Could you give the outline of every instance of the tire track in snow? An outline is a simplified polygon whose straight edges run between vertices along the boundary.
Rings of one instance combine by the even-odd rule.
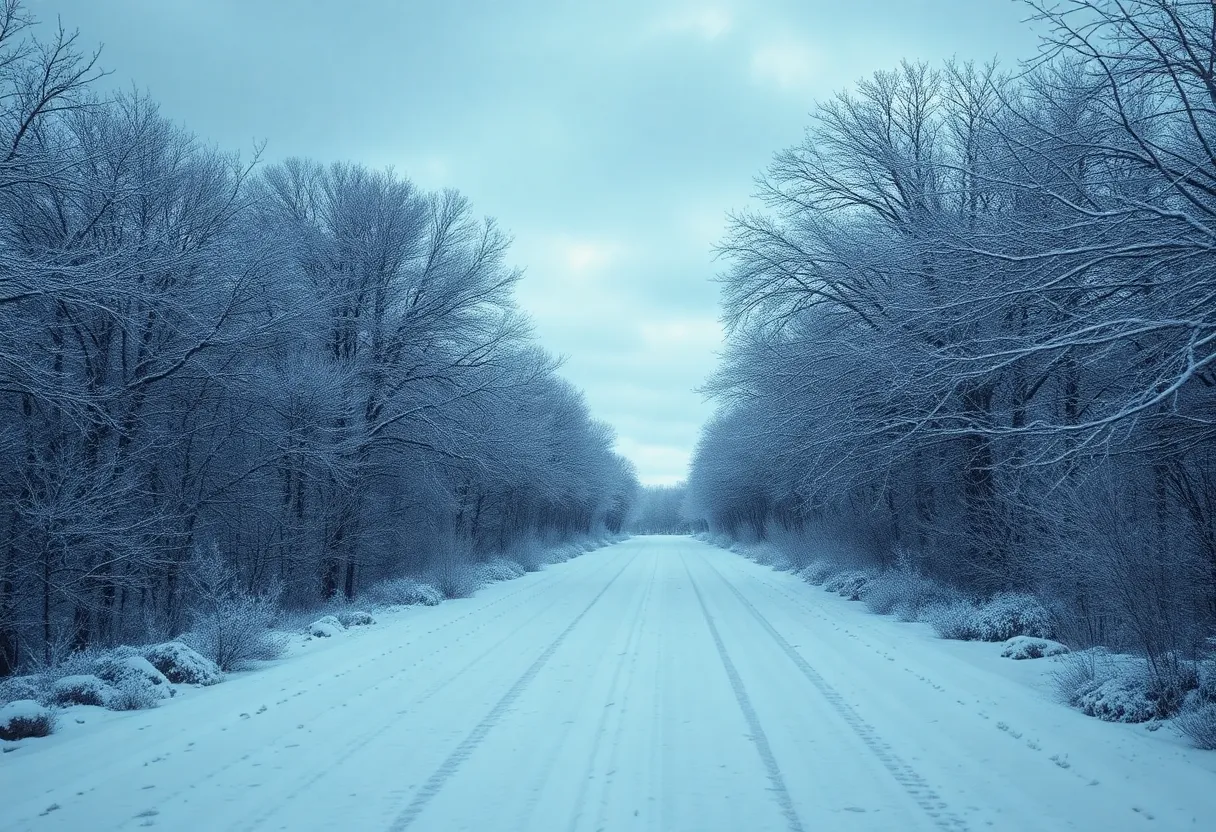
[[[633,615],[625,646],[607,691],[608,700],[597,724],[594,742],[582,777],[568,829],[576,830],[583,815],[597,758],[611,718],[616,720],[613,742],[609,751],[605,777],[610,778],[614,774],[631,686],[635,680],[633,671],[637,664],[640,642],[654,587],[659,561],[658,557],[654,555],[652,568],[641,603]],[[595,829],[605,828],[603,815],[611,781],[605,783]]]
[[[376,668],[389,667],[346,701],[350,702],[375,692],[384,685],[396,682],[410,673],[420,673],[418,668],[434,657],[442,654],[448,645],[468,637],[521,607],[534,606],[541,596],[549,594],[572,577],[567,571],[557,579],[522,586],[425,630],[418,631],[409,639],[344,666],[342,670],[319,678],[291,679],[278,695],[277,707],[301,695],[310,702],[336,685],[343,684],[343,677],[368,667]],[[240,723],[235,720],[216,724],[184,749],[180,745],[180,738],[195,728],[194,724],[186,721],[176,730],[165,733],[158,747],[149,751],[149,756],[164,757],[190,748],[197,743],[218,740],[222,732]],[[249,761],[254,751],[231,759],[186,785],[160,793],[157,805],[163,805]],[[324,701],[316,709],[292,719],[289,725],[264,741],[259,751],[277,748],[282,742],[297,737],[298,723],[311,724],[331,711],[331,703]],[[451,642],[442,642],[439,648],[417,658],[412,665],[394,665],[386,661],[392,654],[409,648],[435,634],[455,632]],[[136,761],[124,766],[108,766],[85,788],[78,783],[73,785],[73,791],[93,791],[126,781],[138,770]],[[242,829],[252,829],[259,825],[278,808],[273,807],[246,823]],[[357,751],[361,743],[382,730],[378,730],[347,745]],[[508,635],[508,639],[539,616],[530,617]],[[471,664],[439,685],[444,687],[469,669]],[[431,691],[410,705],[416,706],[439,691]],[[472,627],[458,628],[458,623],[474,618]],[[57,801],[63,803],[73,799],[65,793]],[[327,769],[305,785],[310,785],[326,773]],[[122,826],[132,825],[135,821],[127,820]],[[344,660],[350,656],[338,654]]]
[[[787,829],[791,832],[804,832],[805,828],[797,814],[784,779],[765,733],[737,670],[727,651],[714,621],[708,610],[701,592],[684,558],[681,554],[681,561],[698,602],[741,711],[748,725],[751,739],[761,759],[771,786],[770,790],[787,822]]]
[[[393,820],[388,827],[388,832],[403,832],[415,822],[430,802],[471,755],[553,656],[561,645],[583,619],[636,559],[636,554],[601,589],[590,602],[532,663],[483,718],[419,789],[412,800]]]
[[[882,739],[876,730],[860,716],[838,691],[829,684],[790,644],[749,600],[707,559],[705,563],[773,639],[782,651],[811,683],[919,806],[923,809],[939,828],[961,832],[968,829],[966,822],[950,812],[947,805],[932,787]]]
[[[555,589],[572,578],[569,572],[554,580],[523,586],[428,629],[419,631],[410,639],[346,665],[342,671],[319,678],[293,680],[280,693],[284,698],[276,702],[276,707],[302,695],[308,702],[323,695],[347,675],[365,668],[391,667],[385,673],[379,673],[358,691],[345,700],[349,704],[419,671],[432,658],[443,653],[446,647],[472,635],[522,607],[533,605],[543,596],[555,594]],[[232,757],[186,784],[160,792],[155,807],[165,806],[243,765],[250,765],[259,755],[282,750],[282,743],[298,736],[299,724],[312,724],[331,713],[332,703],[324,700],[316,709],[297,717],[263,742],[258,749]],[[192,723],[184,723],[179,730],[168,733],[156,753],[157,757],[166,758],[175,753],[194,750],[195,742],[219,741],[221,732],[240,723],[233,721],[218,724],[184,749],[179,746],[179,736],[191,730]],[[334,765],[354,755],[371,739],[385,730],[383,725],[348,740],[336,760],[290,792],[286,798],[292,798],[324,777]],[[454,631],[454,638],[429,653],[421,655],[410,665],[394,665],[386,661],[391,655],[433,635]],[[78,783],[72,785],[73,792],[94,791],[127,781],[138,769],[132,761],[128,766],[109,766],[85,789]],[[415,707],[431,698],[476,665],[484,654],[435,685],[420,697],[410,702],[409,707]],[[249,831],[260,826],[282,807],[274,805],[245,820],[238,828]],[[500,646],[543,614],[532,615],[495,644]],[[144,825],[144,818],[136,817],[123,820],[116,828]],[[57,803],[72,801],[64,785]],[[471,617],[473,626],[460,628],[456,626]]]
[[[280,803],[266,808],[240,827],[245,832],[261,827],[282,808],[281,804],[289,802],[327,776],[331,770],[361,752],[376,738],[386,734],[389,727],[398,721],[398,717],[424,704],[496,652],[519,633],[549,611],[548,605],[544,605],[535,613],[504,634],[489,647],[456,670],[430,686],[422,694],[396,709],[392,718],[387,722],[347,739],[338,753],[329,759],[329,765],[319,770],[284,794]],[[569,578],[568,574],[560,580],[549,584],[526,599],[485,619],[471,630],[458,636],[454,643],[480,630],[518,608],[547,594],[551,594],[554,587],[560,586]],[[418,665],[449,648],[450,644],[446,644],[422,657],[413,665],[397,668],[391,676],[355,694],[353,700],[372,692],[382,685],[396,680],[412,672],[416,674]],[[591,574],[597,574],[603,568],[602,564]],[[494,602],[479,609],[491,607]],[[503,598],[513,597],[517,592]],[[462,618],[474,613],[466,613]]]

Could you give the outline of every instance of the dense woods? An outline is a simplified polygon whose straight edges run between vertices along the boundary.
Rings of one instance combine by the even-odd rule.
[[[639,491],[632,511],[625,524],[630,532],[642,534],[687,534],[695,530],[696,525],[687,518],[684,511],[687,490],[684,484],[643,486]]]
[[[631,466],[614,453],[611,430],[591,418],[580,394],[556,374],[557,362],[538,347],[511,296],[520,273],[509,265],[508,236],[457,192],[426,193],[395,172],[295,159],[269,164],[211,147],[161,115],[153,101],[139,94],[101,96],[96,58],[64,31],[40,37],[17,0],[0,4],[0,675],[89,646],[167,638],[185,630],[197,608],[198,575],[221,566],[250,598],[272,593],[290,606],[355,595],[376,581],[604,530],[619,531],[637,487]]]
[[[1037,594],[1052,613],[1057,634],[1075,646],[1103,645],[1144,655],[1162,684],[1183,674],[1216,632],[1216,104],[1214,4],[1179,0],[1069,0],[1028,6],[1045,35],[1039,57],[1022,66],[903,63],[819,104],[803,141],[777,155],[759,181],[759,206],[732,217],[721,290],[730,346],[710,389],[721,407],[701,437],[690,479],[689,513],[737,539],[797,540],[791,552],[924,575],[981,599],[1012,590]]]

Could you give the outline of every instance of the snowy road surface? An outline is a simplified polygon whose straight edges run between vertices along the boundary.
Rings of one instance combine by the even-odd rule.
[[[168,830],[631,830],[760,832],[764,830],[1089,830],[1216,829],[1216,776],[1183,748],[1128,727],[1102,724],[1061,708],[1027,686],[925,637],[917,628],[873,616],[785,575],[687,538],[641,537],[434,609],[413,608],[288,660],[145,712],[106,715],[61,736],[26,743],[0,759],[0,830],[99,830],[159,827]]]

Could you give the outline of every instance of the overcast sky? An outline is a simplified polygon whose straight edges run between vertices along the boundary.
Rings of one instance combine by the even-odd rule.
[[[518,294],[547,348],[568,358],[563,373],[585,390],[592,413],[612,424],[645,483],[667,483],[682,479],[699,428],[711,409],[694,390],[712,370],[720,342],[711,248],[720,236],[726,211],[746,206],[754,178],[774,152],[799,140],[815,101],[901,59],[990,58],[1012,63],[1034,50],[1023,6],[1011,0],[757,0],[731,2],[472,0],[31,0],[29,6],[40,19],[80,29],[83,44],[102,44],[108,84],[147,89],[166,114],[228,150],[266,142],[268,160],[294,155],[394,166],[424,187],[455,186],[469,195],[481,212],[495,217],[514,235],[513,261],[527,270]]]

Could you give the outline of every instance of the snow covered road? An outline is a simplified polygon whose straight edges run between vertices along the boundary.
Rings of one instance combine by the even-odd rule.
[[[1112,830],[1216,828],[1216,775],[1182,748],[1123,726],[1102,725],[1045,700],[1041,693],[901,624],[869,615],[787,576],[688,538],[641,537],[435,608],[412,608],[289,660],[149,711],[118,715],[47,740],[31,741],[0,759],[0,830],[109,830],[152,826],[175,830],[657,830],[683,832],[790,830]]]

